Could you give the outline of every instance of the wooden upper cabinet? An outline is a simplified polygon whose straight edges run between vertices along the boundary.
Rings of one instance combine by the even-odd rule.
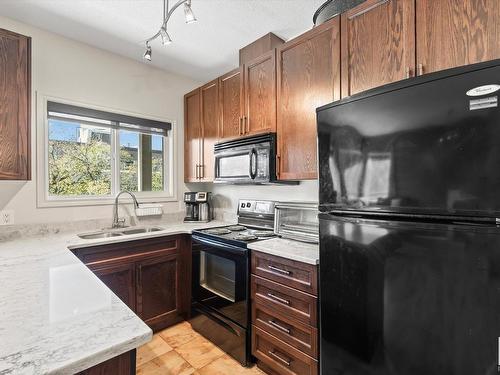
[[[245,114],[243,120],[244,135],[253,135],[276,131],[276,51],[272,50],[257,58],[249,62],[244,66],[245,74],[244,80],[245,92]]]
[[[184,136],[185,140],[184,145],[184,176],[185,182],[195,182],[199,181],[199,168],[201,152],[201,139],[202,135],[201,122],[201,96],[200,89],[197,89],[185,95],[184,100],[185,121],[184,122]]]
[[[238,137],[242,135],[242,128],[244,112],[244,102],[243,98],[244,82],[244,72],[242,67],[241,67],[230,72],[219,78],[219,110],[220,114],[219,123],[219,140],[225,140]]]
[[[201,108],[202,130],[202,153],[200,173],[201,180],[204,181],[209,182],[214,180],[214,165],[215,161],[214,156],[214,146],[219,137],[218,130],[219,126],[218,125],[219,116],[218,109],[218,80],[216,79],[201,87]]]
[[[416,0],[417,59],[417,74],[423,74],[464,65],[500,58],[500,0]]]
[[[31,178],[30,128],[31,112],[31,38],[0,29],[0,180],[27,180]]]
[[[346,97],[368,89],[414,76],[415,72],[415,0],[369,0],[341,15],[342,77],[342,96]]]
[[[277,49],[277,74],[278,78],[277,95],[278,178],[282,180],[294,180],[313,179],[317,178],[317,141],[316,108],[327,103],[340,99],[340,21],[337,17],[284,44]]]

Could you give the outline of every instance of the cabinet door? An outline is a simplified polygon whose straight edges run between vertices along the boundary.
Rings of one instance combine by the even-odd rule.
[[[245,115],[243,121],[244,135],[252,135],[276,131],[276,51],[272,50],[245,65],[245,75],[244,79],[245,83]]]
[[[365,90],[414,76],[415,72],[415,7],[414,0],[368,0],[343,14],[341,19],[342,57],[342,97],[350,96]]]
[[[111,264],[98,266],[96,265],[89,265],[89,269],[93,271],[99,278],[109,289],[135,312],[136,311],[135,290],[135,263],[127,263],[119,262]]]
[[[422,74],[474,63],[500,58],[500,1],[496,0],[416,0],[417,60],[418,74]]]
[[[278,82],[277,95],[277,114],[278,124],[277,128],[278,146],[278,178],[282,180],[290,180],[313,179],[317,178],[317,147],[316,108],[340,98],[340,54],[339,17],[336,18],[284,44],[277,49],[278,62],[277,67]]]
[[[202,135],[201,126],[201,98],[200,89],[197,89],[185,95],[184,100],[185,121],[184,122],[185,129],[184,130],[185,136],[184,149],[184,174],[185,182],[195,182],[199,181],[200,172],[199,171],[201,144],[201,139]]]
[[[219,124],[220,140],[225,140],[241,136],[243,131],[242,127],[243,123],[244,109],[243,93],[244,87],[244,77],[243,68],[241,67],[230,72],[219,78],[219,105],[220,119]]]
[[[179,265],[178,253],[148,259],[137,263],[137,313],[145,323],[149,325],[155,330],[160,329],[177,322],[182,319],[180,305],[182,304],[178,289],[180,286],[178,281],[179,277]]]
[[[0,180],[27,180],[31,179],[30,154],[30,134],[31,72],[31,38],[0,29],[0,161]]]
[[[214,166],[215,162],[214,153],[214,146],[218,139],[218,80],[213,80],[213,81],[205,85],[201,88],[201,107],[202,129],[202,153],[200,173],[201,181],[209,182],[214,180]]]

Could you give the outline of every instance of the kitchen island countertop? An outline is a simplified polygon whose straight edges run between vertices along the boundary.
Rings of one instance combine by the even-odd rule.
[[[162,236],[191,233],[193,229],[224,225],[225,223],[215,222],[187,224],[181,223],[160,225],[166,229],[157,232],[83,241],[74,233],[63,233],[5,241],[0,244],[0,374],[30,375],[49,374],[73,374],[88,368],[143,345],[151,339],[152,331],[81,262],[69,249]]]

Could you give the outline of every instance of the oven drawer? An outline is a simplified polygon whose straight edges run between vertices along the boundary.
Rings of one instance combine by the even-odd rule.
[[[255,326],[253,326],[252,335],[252,354],[265,365],[279,374],[288,375],[316,375],[318,372],[318,364],[316,360],[312,358],[272,336]]]
[[[252,323],[259,328],[273,335],[297,349],[316,359],[318,358],[318,332],[317,328],[295,321],[284,315],[275,312],[264,305],[255,302],[252,306]]]
[[[257,275],[277,282],[305,292],[310,294],[317,295],[318,291],[318,287],[317,266],[291,260],[263,253],[253,250],[251,258],[251,267],[252,273]]]
[[[279,313],[309,325],[313,326],[317,326],[317,298],[313,296],[260,277],[253,275],[251,277],[251,290],[252,298],[254,303],[262,304],[268,306],[278,313]]]

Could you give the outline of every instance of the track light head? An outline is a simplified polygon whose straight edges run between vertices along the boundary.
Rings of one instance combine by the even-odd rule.
[[[160,33],[161,41],[164,46],[172,43],[172,40],[165,27],[163,27],[160,29]]]
[[[148,61],[151,61],[152,55],[152,49],[148,42],[147,44],[146,42],[146,50],[143,56],[144,59]]]
[[[197,20],[192,10],[191,5],[191,0],[187,0],[184,4],[184,10],[186,22],[187,24],[196,22]]]

